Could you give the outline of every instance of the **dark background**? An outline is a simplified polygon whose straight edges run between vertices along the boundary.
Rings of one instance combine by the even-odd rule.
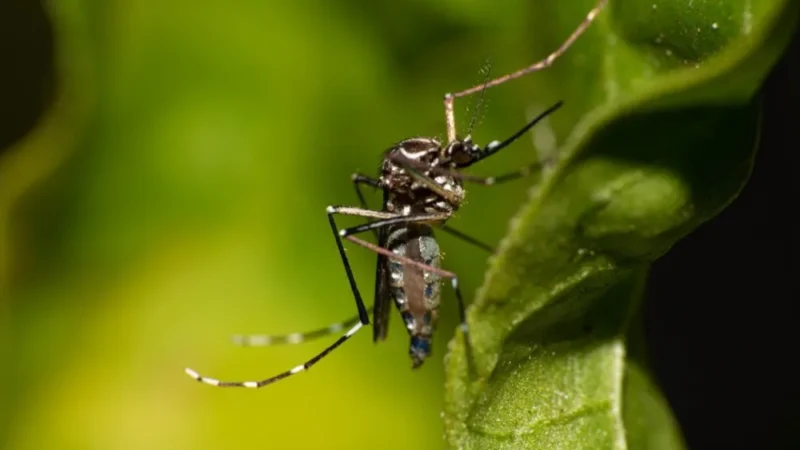
[[[800,125],[800,40],[796,37],[789,51],[775,68],[762,91],[764,104],[763,138],[752,177],[738,199],[718,216],[684,239],[654,265],[647,294],[646,329],[654,368],[658,379],[678,419],[690,448],[800,448],[798,405],[800,401],[798,359],[798,317],[794,303],[800,298],[796,280],[798,247],[796,229],[798,146],[797,130]],[[18,70],[0,70],[0,152],[32,129],[51,100],[54,81],[52,31],[41,11],[20,0],[4,0],[0,5],[0,67],[16,67]]]
[[[763,87],[763,135],[751,179],[739,196],[726,210],[682,240],[654,265],[648,287],[646,309],[646,332],[657,377],[680,423],[690,448],[800,448],[798,404],[800,400],[800,373],[798,361],[798,319],[796,303],[800,298],[797,281],[797,227],[798,183],[797,178],[800,89],[800,43],[797,32],[792,44]]]

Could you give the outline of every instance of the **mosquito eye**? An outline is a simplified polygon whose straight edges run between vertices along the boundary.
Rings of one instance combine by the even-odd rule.
[[[460,143],[456,142],[444,148],[444,156],[448,158],[451,158],[461,150],[461,148]]]
[[[461,147],[451,155],[451,159],[455,164],[459,166],[467,164],[471,162],[473,158],[470,152],[468,152],[465,148]]]

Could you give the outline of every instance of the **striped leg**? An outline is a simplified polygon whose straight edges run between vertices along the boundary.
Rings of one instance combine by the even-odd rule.
[[[237,382],[221,381],[210,377],[202,376],[190,368],[186,368],[185,371],[189,376],[200,382],[219,387],[234,387],[259,388],[283,379],[306,370],[339,346],[355,334],[364,325],[360,321],[350,329],[330,346],[306,362],[279,374],[262,380]]]
[[[283,335],[266,335],[262,334],[236,335],[232,336],[233,344],[241,346],[248,347],[277,345],[298,344],[337,333],[354,325],[359,321],[358,315],[350,318],[345,321],[334,323],[328,326],[311,331],[294,333]],[[368,209],[367,203],[360,186],[365,184],[373,188],[380,188],[380,184],[379,180],[357,173],[352,175],[351,179],[360,202],[361,208]],[[462,236],[463,239],[470,239],[469,236]],[[372,308],[368,308],[368,313],[372,313]],[[373,230],[377,237],[377,228]],[[474,245],[481,245],[479,242]]]
[[[344,321],[331,324],[325,327],[311,331],[294,333],[283,335],[270,335],[260,334],[238,335],[232,336],[232,340],[235,345],[246,347],[250,347],[293,344],[298,344],[323,337],[338,333],[353,326],[359,322],[359,316],[357,315]],[[372,308],[368,308],[368,313],[371,313]]]
[[[359,291],[342,243],[342,239],[338,230],[333,216],[336,212],[334,207],[328,207],[327,213],[330,226],[336,242],[338,251],[344,267],[357,308],[359,321],[343,335],[332,344],[316,355],[305,362],[279,374],[261,380],[237,382],[223,381],[213,378],[200,375],[192,369],[186,367],[185,372],[196,381],[219,387],[231,387],[260,388],[293,375],[307,370],[354,335],[365,325],[370,324],[368,314]],[[343,213],[378,218],[396,217],[394,215],[345,207],[340,209]]]
[[[338,322],[312,331],[292,333],[284,335],[270,335],[260,334],[238,335],[232,336],[232,340],[235,345],[246,347],[266,346],[277,345],[298,344],[337,333],[354,325],[359,321],[359,316],[357,315],[344,321]],[[367,184],[374,188],[380,187],[378,180],[359,174],[355,174],[351,177],[355,187],[356,193],[363,209],[368,209],[367,203],[360,188],[360,184]],[[372,308],[368,308],[368,313],[372,313]]]
[[[218,387],[231,387],[260,388],[301,372],[307,370],[350,338],[364,326],[369,324],[368,315],[356,283],[342,244],[342,237],[356,239],[349,235],[367,231],[399,222],[403,219],[408,222],[432,219],[434,215],[404,217],[394,214],[349,207],[330,207],[326,208],[330,226],[336,240],[337,246],[359,313],[359,319],[357,323],[331,345],[307,361],[288,370],[265,379],[252,381],[222,381],[211,377],[203,376],[190,368],[186,368],[185,372],[196,381]],[[334,214],[341,214],[382,219],[375,222],[347,229],[338,230],[334,218]],[[457,288],[458,284],[454,274],[396,255],[388,250],[377,247],[388,253],[390,257],[409,263],[420,265],[425,270],[439,272],[444,276],[453,278],[453,286],[456,290],[461,314],[464,319],[464,308],[460,293]]]

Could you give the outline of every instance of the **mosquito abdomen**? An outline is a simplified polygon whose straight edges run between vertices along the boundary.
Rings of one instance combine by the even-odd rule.
[[[391,294],[396,306],[402,317],[411,338],[409,352],[415,367],[419,366],[430,353],[430,339],[435,329],[440,301],[440,276],[415,266],[404,264],[393,259],[389,264],[389,271]],[[412,227],[399,227],[391,231],[386,246],[395,253],[436,268],[440,268],[440,248],[429,225],[417,225]]]

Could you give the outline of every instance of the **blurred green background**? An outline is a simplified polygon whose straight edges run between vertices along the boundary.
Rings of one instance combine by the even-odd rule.
[[[39,86],[31,74],[8,78],[51,100],[20,139],[10,139],[0,156],[0,361],[0,447],[17,450],[68,449],[442,448],[442,357],[457,321],[452,293],[446,290],[435,354],[420,370],[412,372],[407,354],[408,337],[395,315],[387,343],[374,346],[369,328],[309,372],[259,391],[216,389],[193,382],[182,372],[187,365],[209,376],[237,380],[269,376],[300,363],[331,342],[330,338],[297,346],[245,349],[233,347],[228,337],[235,333],[286,333],[311,329],[352,316],[356,310],[323,211],[328,204],[357,204],[349,176],[355,171],[374,174],[384,148],[413,135],[444,136],[443,94],[476,84],[488,56],[495,75],[524,66],[555,48],[565,36],[554,31],[549,41],[530,36],[580,22],[594,0],[574,1],[574,10],[562,16],[532,17],[529,2],[469,0],[242,2],[124,0],[113,2],[73,0],[38,4],[16,1],[4,21],[22,51],[45,53],[35,43],[52,39],[55,55],[50,81]],[[451,225],[492,244],[498,242],[531,180],[486,189],[470,188],[468,202]],[[473,135],[479,144],[508,136],[542,106],[524,79],[490,91]],[[468,299],[480,284],[488,255],[443,234],[444,266],[460,274]],[[537,159],[532,140],[546,149],[556,144],[546,125],[472,173],[499,174]],[[375,256],[352,246],[348,252],[367,302],[371,304]],[[574,47],[553,74],[576,63],[591,37]],[[456,101],[458,124],[469,122],[468,100]]]

